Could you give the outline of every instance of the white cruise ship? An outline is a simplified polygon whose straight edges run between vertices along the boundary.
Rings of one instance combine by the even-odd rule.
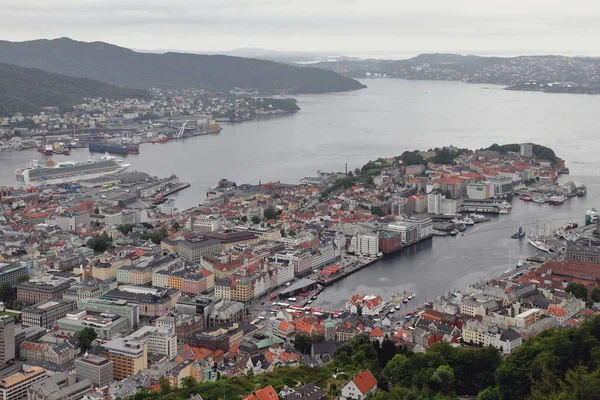
[[[105,155],[99,159],[91,158],[83,162],[70,161],[57,163],[51,160],[45,163],[41,161],[35,160],[30,164],[23,168],[16,170],[16,178],[18,182],[22,182],[26,184],[37,184],[41,183],[50,184],[58,184],[96,178],[109,174],[122,172],[128,168],[131,164],[126,164],[121,160],[109,155]]]

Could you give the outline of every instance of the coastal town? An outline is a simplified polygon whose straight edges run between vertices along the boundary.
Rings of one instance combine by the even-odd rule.
[[[540,254],[492,279],[475,283],[416,305],[416,293],[401,291],[389,299],[378,293],[356,293],[338,310],[312,306],[325,288],[395,252],[425,241],[446,240],[477,223],[493,224],[487,216],[511,213],[511,202],[539,199],[558,205],[585,193],[584,185],[555,183],[559,175],[569,173],[563,161],[543,146],[527,143],[471,151],[449,147],[377,159],[354,171],[328,173],[320,171],[296,184],[273,182],[241,185],[223,178],[207,192],[207,199],[197,207],[180,211],[168,196],[189,186],[177,177],[152,177],[142,172],[129,172],[122,162],[118,170],[56,175],[54,184],[34,174],[41,166],[26,167],[27,186],[0,188],[0,286],[1,314],[0,391],[7,400],[15,399],[17,386],[34,399],[124,399],[142,390],[159,391],[167,384],[176,389],[190,380],[208,382],[229,377],[262,375],[284,367],[325,366],[332,362],[340,345],[362,338],[419,354],[440,341],[455,347],[493,347],[506,356],[549,327],[574,326],[599,312],[600,244],[593,236],[598,214],[590,214],[588,227],[567,226],[570,236],[533,234],[527,240]],[[369,370],[341,378],[335,387],[300,386],[276,392],[271,386],[259,388],[247,399],[338,398],[360,400],[377,389],[377,380]]]
[[[258,92],[233,91],[229,93],[214,93],[196,89],[176,90],[152,89],[152,98],[116,100],[97,98],[85,99],[84,103],[74,105],[72,110],[63,110],[51,105],[44,108],[40,113],[31,115],[20,113],[8,116],[0,116],[0,150],[23,150],[58,143],[65,148],[87,147],[88,143],[109,143],[123,145],[138,145],[142,143],[163,143],[167,140],[203,134],[219,133],[221,129],[219,123],[234,123],[294,113],[300,110],[295,99],[279,97],[263,97]]]

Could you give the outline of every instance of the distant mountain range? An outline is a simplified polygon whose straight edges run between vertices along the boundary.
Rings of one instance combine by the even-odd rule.
[[[46,106],[58,106],[63,112],[74,105],[82,103],[83,99],[87,97],[98,97],[114,99],[137,98],[151,98],[151,94],[145,90],[125,88],[85,78],[76,78],[35,69],[0,63],[0,116],[10,116],[17,112],[30,113],[36,113]]]
[[[263,92],[314,93],[345,91],[359,89],[365,87],[360,82],[320,68],[295,66],[262,60],[218,55],[207,55],[176,53],[171,52],[163,54],[143,53],[101,42],[90,43],[77,41],[67,38],[49,40],[44,39],[24,42],[0,41],[0,62],[34,68],[75,77],[88,78],[127,87],[147,89],[153,87],[170,89],[199,88],[209,90],[256,89]]]
[[[342,60],[335,62],[322,62],[311,65],[333,71],[338,71],[347,77],[362,78],[369,76],[381,76],[417,80],[441,80],[504,85],[515,90],[532,90],[549,92],[600,93],[600,59],[587,57],[543,56],[494,57],[465,56],[454,54],[424,54],[405,60],[381,60],[377,59],[357,60]]]

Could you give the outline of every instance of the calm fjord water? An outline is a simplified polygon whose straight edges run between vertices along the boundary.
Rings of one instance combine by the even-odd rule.
[[[142,144],[140,154],[126,157],[133,169],[160,176],[175,173],[193,186],[177,195],[177,204],[183,210],[204,201],[206,189],[223,177],[238,183],[276,181],[295,183],[303,176],[315,174],[318,169],[325,171],[342,171],[346,162],[351,170],[376,157],[400,155],[404,150],[427,149],[451,144],[459,147],[480,148],[491,144],[530,141],[551,147],[564,159],[571,170],[571,179],[578,183],[584,179],[589,193],[585,199],[573,199],[559,207],[514,202],[512,214],[469,229],[462,238],[434,238],[430,244],[382,261],[342,281],[326,291],[316,305],[339,308],[351,294],[357,292],[377,293],[387,296],[404,289],[418,292],[416,304],[432,298],[436,293],[453,289],[500,272],[533,252],[527,242],[509,239],[520,223],[528,224],[537,218],[559,225],[573,218],[582,223],[585,211],[594,205],[600,190],[600,180],[593,175],[599,175],[598,138],[600,96],[550,94],[507,91],[497,86],[442,82],[371,79],[363,81],[369,88],[354,92],[297,96],[301,111],[294,115],[227,125],[220,134],[158,144]],[[39,155],[34,151],[0,153],[0,185],[15,185],[14,171]],[[88,150],[77,150],[69,157],[57,156],[57,159],[86,159],[89,155]]]

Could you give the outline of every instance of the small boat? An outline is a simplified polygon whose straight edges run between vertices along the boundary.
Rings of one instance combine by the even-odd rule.
[[[395,308],[396,310],[400,310],[401,306],[402,305],[396,305]]]
[[[478,223],[487,221],[488,219],[485,215],[474,213],[470,215],[470,218],[475,222],[473,223]]]
[[[545,195],[541,195],[533,198],[533,202],[540,203],[546,203],[547,201],[547,197]]]
[[[529,202],[533,201],[533,198],[529,196],[522,196],[524,197],[520,197],[520,200],[524,201]]]
[[[414,291],[412,294],[413,298],[416,297],[416,293]]]
[[[566,199],[567,198],[563,195],[557,195],[549,198],[547,202],[551,205],[559,205],[563,204]]]
[[[522,260],[519,260],[516,265],[517,268],[519,268],[523,267],[524,263]]]
[[[574,221],[569,221],[567,225],[563,226],[562,229],[566,231],[569,230],[574,229],[578,227],[578,223]]]
[[[389,309],[388,313],[392,314],[396,311],[395,310],[394,308],[390,308],[390,311]]]
[[[455,236],[460,232],[456,229],[454,229],[450,231],[450,235],[453,236]]]
[[[511,234],[511,238],[516,239],[520,239],[524,237],[525,236],[525,232],[522,227],[523,226],[520,226],[518,232],[517,232],[512,235]]]
[[[403,300],[402,302],[405,304],[408,303],[408,299],[406,298],[404,299]]]
[[[377,253],[377,257],[379,258],[383,257],[383,253],[382,252],[378,252],[380,253]]]

